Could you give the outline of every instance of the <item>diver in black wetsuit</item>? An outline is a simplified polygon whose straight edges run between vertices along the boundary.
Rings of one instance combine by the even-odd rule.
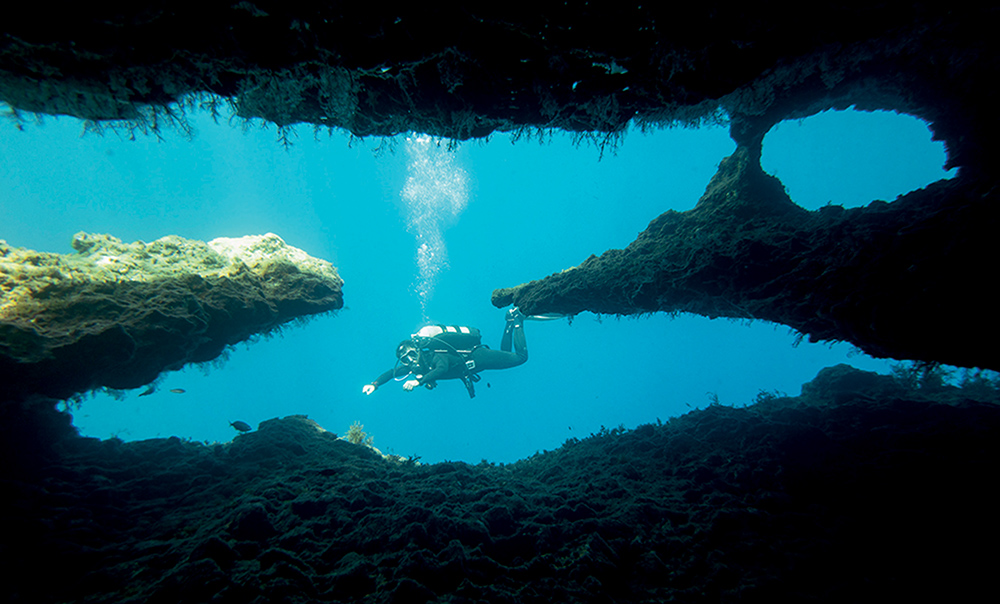
[[[404,382],[403,389],[409,392],[421,385],[431,389],[435,387],[437,380],[450,379],[461,379],[465,384],[471,397],[475,396],[473,383],[479,380],[480,371],[515,367],[527,361],[528,355],[522,321],[527,318],[515,308],[508,311],[500,350],[493,350],[483,345],[476,345],[469,351],[463,351],[450,344],[444,343],[428,347],[421,346],[420,334],[433,326],[423,329],[412,339],[401,342],[397,348],[396,354],[399,361],[396,366],[380,375],[376,380],[363,386],[363,392],[368,396],[382,385],[394,379],[412,374],[412,378]],[[428,338],[432,342],[438,338],[433,337]]]

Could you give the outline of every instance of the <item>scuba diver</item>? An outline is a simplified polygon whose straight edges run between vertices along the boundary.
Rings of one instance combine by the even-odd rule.
[[[480,371],[515,367],[527,361],[528,353],[523,327],[523,320],[549,320],[561,318],[565,315],[541,315],[525,316],[516,307],[507,312],[506,323],[501,342],[500,350],[493,350],[480,343],[481,335],[477,328],[430,325],[424,327],[398,345],[396,352],[397,361],[393,368],[383,373],[374,381],[362,387],[364,394],[370,395],[379,387],[391,380],[399,381],[410,376],[403,384],[403,390],[410,391],[419,386],[435,389],[437,380],[450,379],[460,379],[465,385],[471,398],[475,397],[474,383],[480,380]]]

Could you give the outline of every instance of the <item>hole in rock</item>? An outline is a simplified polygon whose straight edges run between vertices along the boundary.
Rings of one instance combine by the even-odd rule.
[[[847,207],[863,206],[876,199],[892,201],[901,195],[941,179],[954,176],[955,170],[947,171],[943,169],[946,158],[943,142],[931,140],[932,134],[926,123],[915,117],[884,111],[869,112],[849,110],[824,112],[801,120],[791,120],[779,123],[765,136],[761,161],[763,169],[781,180],[792,200],[806,209],[814,210],[830,203]]]

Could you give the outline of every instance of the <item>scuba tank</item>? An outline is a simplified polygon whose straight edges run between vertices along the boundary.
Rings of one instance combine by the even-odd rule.
[[[419,348],[440,352],[470,352],[481,345],[481,333],[478,328],[461,326],[429,325],[422,328],[411,337]]]

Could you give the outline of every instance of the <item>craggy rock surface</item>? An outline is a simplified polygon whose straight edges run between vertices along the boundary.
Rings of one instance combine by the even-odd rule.
[[[238,116],[263,118],[281,127],[280,138],[288,140],[287,126],[302,122],[365,136],[417,131],[458,139],[550,128],[582,133],[607,142],[627,127],[729,121],[733,138],[756,164],[764,134],[780,120],[805,117],[830,108],[886,109],[921,117],[948,151],[947,167],[960,167],[960,178],[863,211],[773,212],[773,184],[755,185],[721,173],[700,210],[659,219],[621,258],[584,263],[581,269],[495,300],[521,300],[536,313],[569,309],[621,314],[664,310],[778,320],[816,339],[849,341],[874,355],[998,368],[997,326],[985,295],[998,255],[987,244],[997,225],[999,106],[1000,9],[991,4],[833,2],[824,4],[821,15],[775,3],[740,4],[649,2],[535,2],[528,10],[507,2],[472,8],[466,3],[383,5],[256,0],[221,4],[89,2],[53,10],[43,3],[21,3],[8,11],[0,27],[0,97],[17,110],[71,115],[149,133],[170,124],[186,128],[183,111],[199,106],[218,114],[227,104]],[[674,229],[690,236],[684,243],[670,239]]]
[[[995,233],[1000,232],[1000,200],[994,190],[982,191],[964,178],[940,181],[890,202],[876,201],[863,208],[845,209],[836,205],[809,212],[791,202],[779,180],[762,172],[756,155],[742,146],[722,163],[696,207],[686,212],[669,211],[654,220],[625,250],[610,250],[560,273],[512,288],[494,290],[493,303],[500,308],[513,303],[526,312],[636,314],[654,312],[689,312],[706,316],[762,319],[790,326],[813,340],[848,340],[872,356],[1000,369],[1000,324],[994,318],[994,279],[989,277],[997,260]]]
[[[861,109],[893,109],[923,117],[948,144],[953,165],[994,166],[998,91],[996,86],[998,9],[991,5],[851,1],[826,3],[822,15],[777,4],[703,4],[540,1],[527,8],[505,2],[477,6],[456,2],[383,5],[258,0],[206,5],[199,2],[150,2],[132,5],[103,1],[59,7],[27,2],[10,7],[0,29],[0,98],[19,109],[99,120],[129,119],[153,130],[182,117],[167,105],[199,92],[217,96],[203,101],[216,111],[219,97],[229,99],[238,115],[262,118],[279,125],[304,123],[342,128],[361,136],[417,131],[458,139],[488,136],[492,131],[539,127],[581,132],[618,132],[634,119],[651,124],[717,119],[719,108],[740,121],[741,142],[760,135],[779,120],[855,104]]]
[[[34,415],[31,452],[2,439],[9,463],[2,465],[4,517],[19,519],[0,534],[5,591],[10,602],[368,602],[763,602],[928,601],[974,601],[993,584],[993,558],[987,554],[1000,537],[993,482],[1000,459],[998,392],[992,387],[907,389],[891,378],[839,366],[826,369],[795,398],[764,396],[747,408],[713,406],[661,424],[611,430],[510,465],[421,464],[384,458],[365,446],[348,444],[301,415],[272,420],[226,444],[203,445],[172,438],[125,443],[76,437],[65,414]]]
[[[129,389],[151,383],[161,372],[215,359],[225,348],[257,334],[266,333],[297,318],[342,308],[342,282],[333,266],[286,244],[275,234],[234,239],[220,238],[207,243],[168,236],[148,244],[141,242],[125,244],[112,236],[80,233],[73,238],[76,254],[58,255],[11,247],[0,240],[0,404],[40,395],[62,399],[96,388]]]

